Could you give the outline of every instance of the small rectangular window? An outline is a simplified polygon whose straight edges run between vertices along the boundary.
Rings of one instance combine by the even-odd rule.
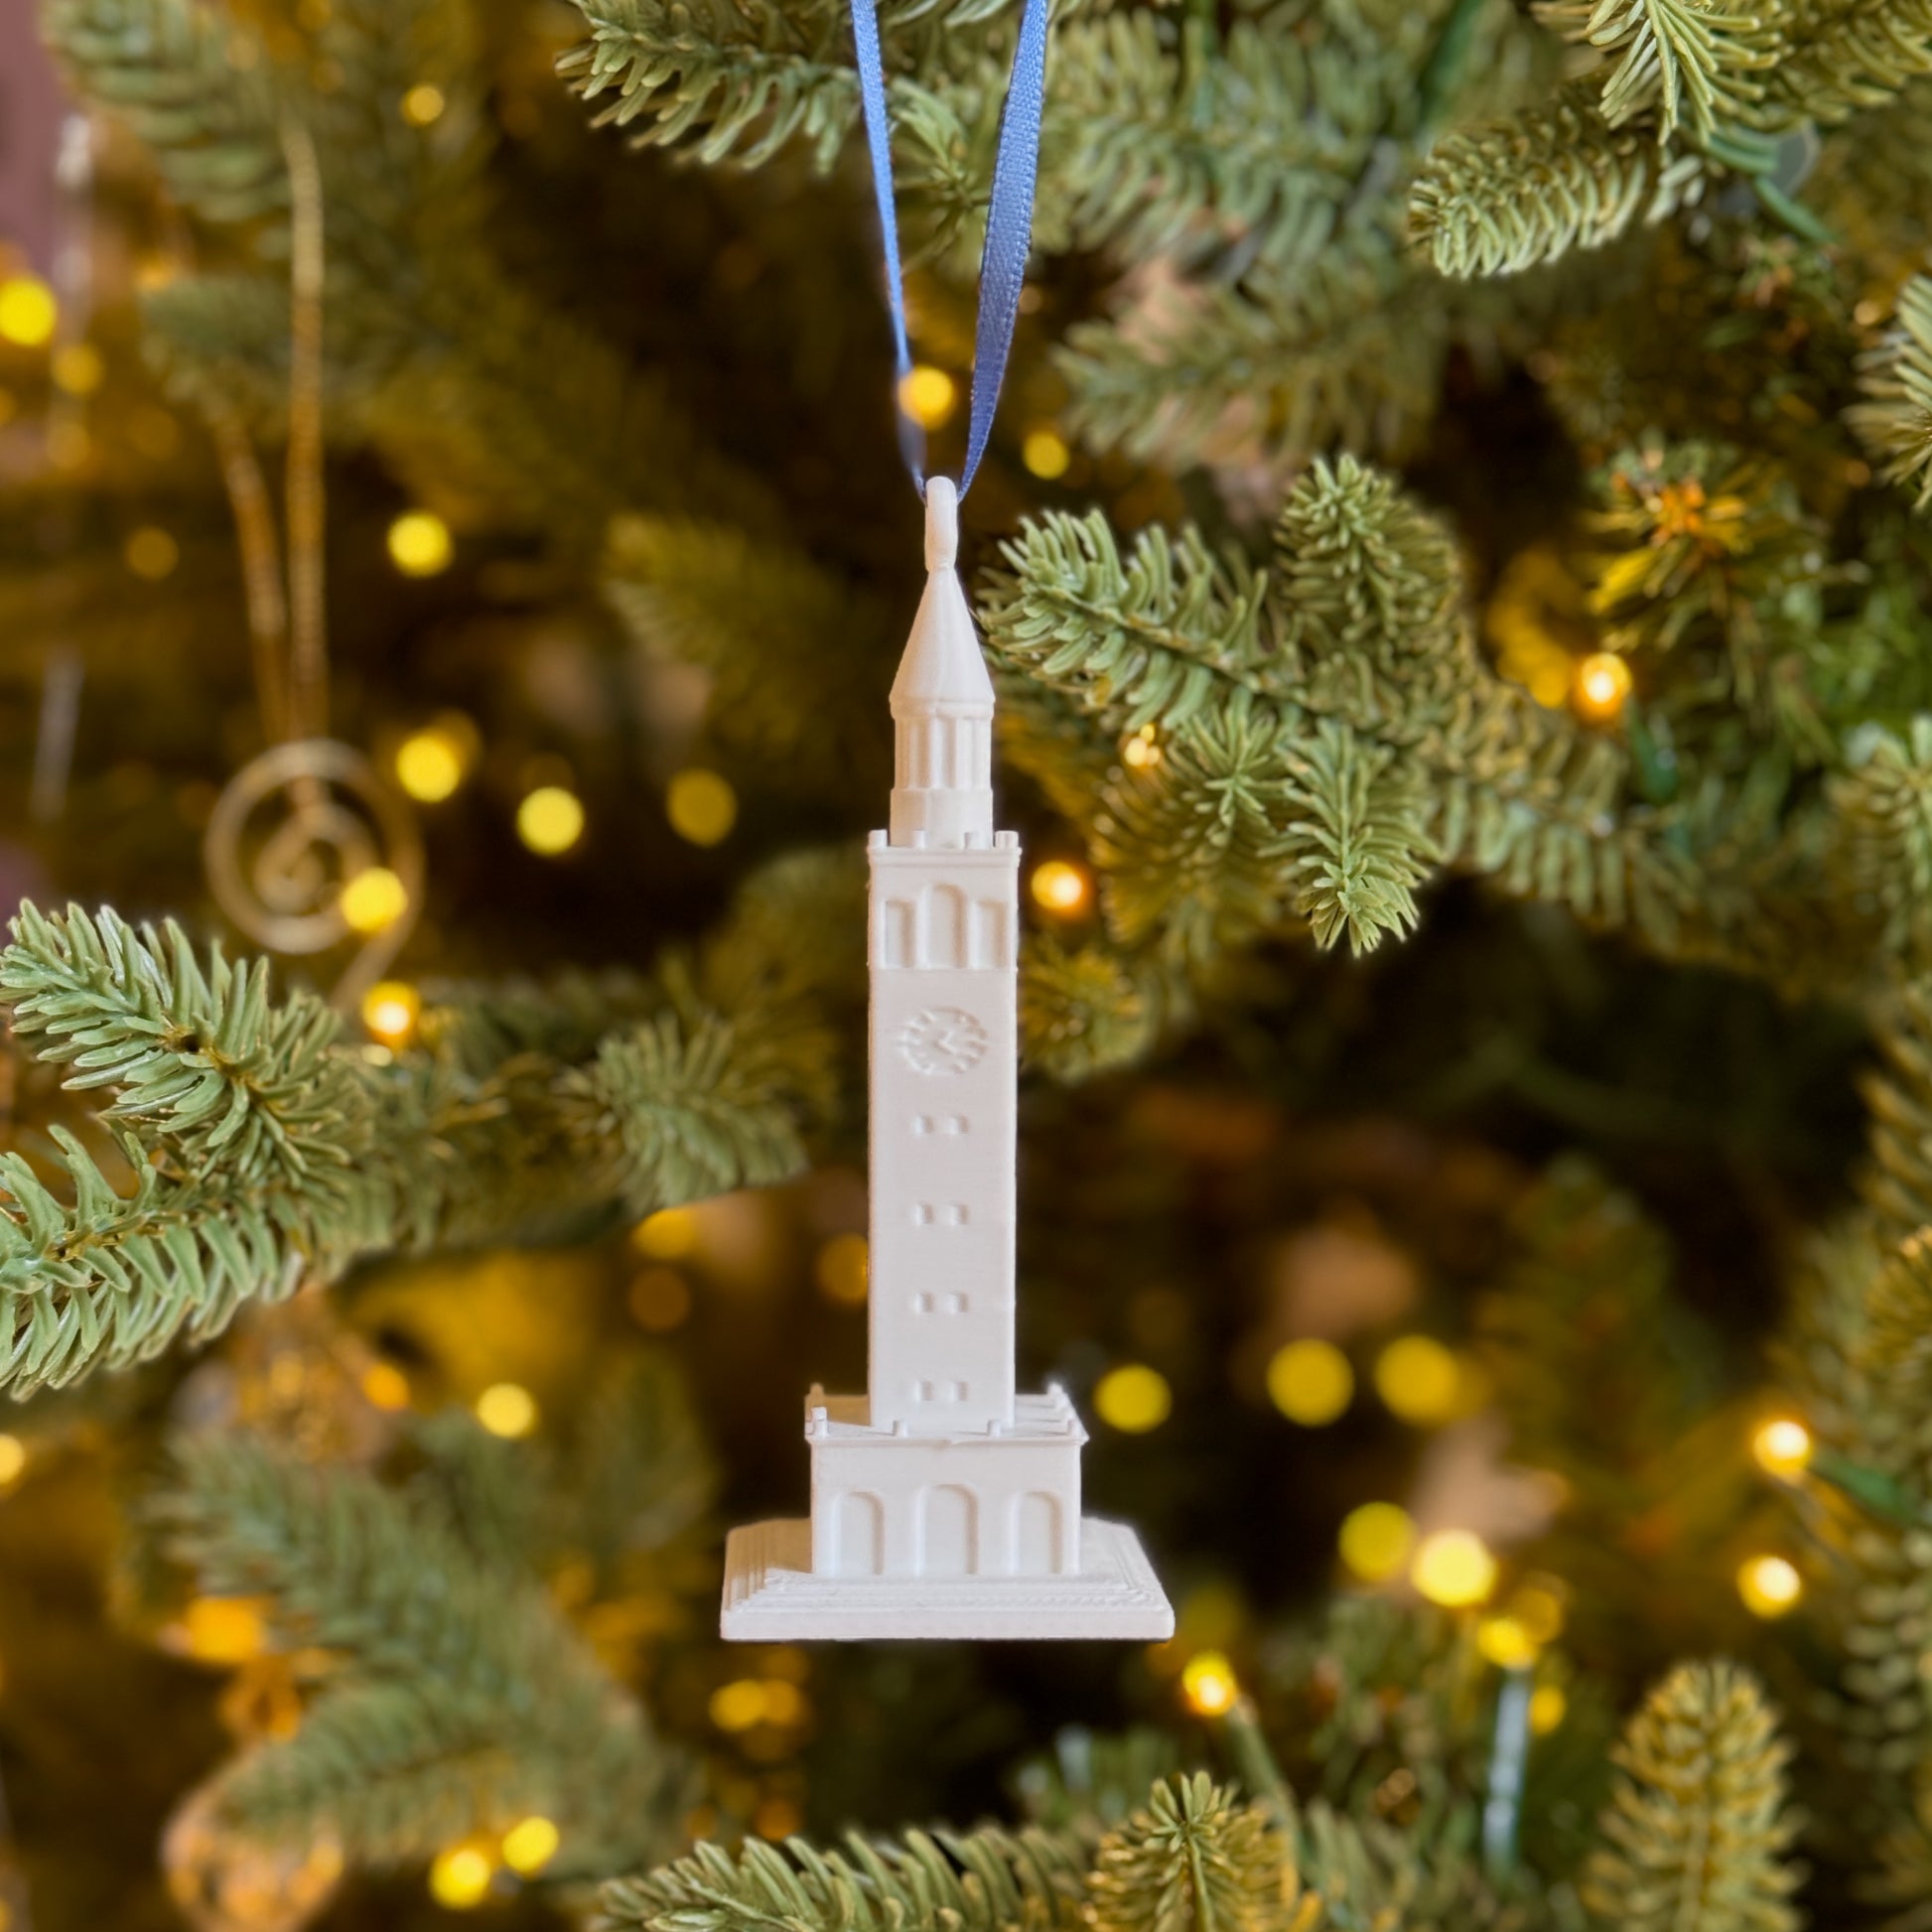
[[[954,1402],[963,1402],[967,1399],[968,1391],[968,1385],[962,1381],[946,1383],[947,1399]]]
[[[949,1135],[963,1135],[969,1130],[967,1117],[954,1115],[945,1117],[940,1126],[940,1131]]]
[[[933,1382],[926,1380],[920,1380],[914,1384],[914,1400],[922,1404],[932,1402],[935,1398],[935,1390]]]
[[[965,1313],[969,1305],[966,1295],[954,1293],[944,1296],[938,1304],[942,1311],[951,1314]],[[932,1299],[927,1297],[928,1302]]]
[[[937,1218],[937,1211],[934,1204],[927,1202],[914,1204],[913,1211],[914,1222],[919,1225],[932,1225]]]
[[[923,1292],[914,1295],[912,1305],[915,1312],[924,1313],[934,1312],[936,1300],[932,1294]]]
[[[939,1124],[933,1116],[917,1115],[913,1121],[913,1132],[915,1136],[928,1136],[939,1130]]]

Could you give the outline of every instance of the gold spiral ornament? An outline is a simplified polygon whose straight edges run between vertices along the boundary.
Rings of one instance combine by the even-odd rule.
[[[350,1005],[377,980],[405,943],[419,916],[424,883],[424,853],[414,814],[361,752],[334,740],[311,738],[272,746],[235,772],[219,796],[205,833],[204,860],[210,891],[231,922],[260,946],[282,955],[313,955],[358,937],[359,947],[334,991],[336,1004]],[[404,895],[398,912],[371,932],[357,932],[344,904],[345,889],[379,867],[394,875]]]

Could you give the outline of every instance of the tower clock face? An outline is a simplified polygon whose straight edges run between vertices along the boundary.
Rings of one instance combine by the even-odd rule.
[[[898,1035],[898,1047],[908,1065],[922,1074],[939,1075],[963,1073],[979,1062],[988,1047],[988,1035],[982,1024],[970,1014],[955,1008],[928,1009],[908,1021]]]

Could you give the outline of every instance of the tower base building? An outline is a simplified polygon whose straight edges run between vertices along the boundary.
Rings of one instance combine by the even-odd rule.
[[[897,747],[890,829],[871,838],[869,1392],[864,1396],[807,1395],[804,1432],[811,1458],[811,1517],[742,1527],[729,1537],[721,1629],[727,1640],[1079,1637],[1160,1640],[1173,1634],[1173,1612],[1131,1527],[1081,1516],[1080,1452],[1087,1436],[1064,1390],[1016,1395],[1014,1370],[1018,1027],[1019,848],[1016,834],[992,830],[992,689],[956,571],[953,485],[938,478],[927,486],[927,586],[892,695]]]

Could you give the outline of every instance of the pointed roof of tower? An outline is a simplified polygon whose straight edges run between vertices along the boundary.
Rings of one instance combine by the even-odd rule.
[[[927,482],[925,550],[929,577],[890,696],[893,713],[968,708],[992,710],[995,697],[974,622],[954,565],[957,546],[957,507],[955,487],[949,479],[936,477]]]

